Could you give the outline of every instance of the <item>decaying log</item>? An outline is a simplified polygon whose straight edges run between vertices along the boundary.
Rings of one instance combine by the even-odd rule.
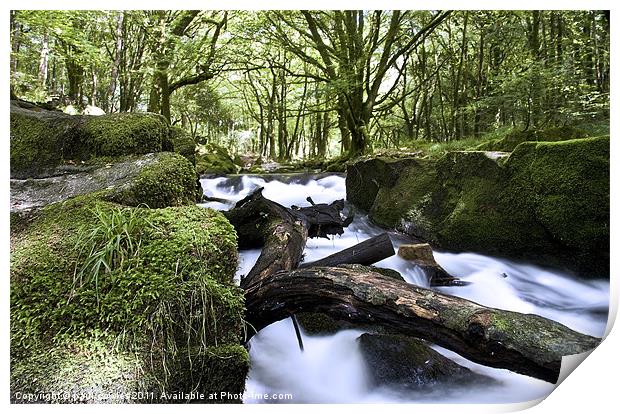
[[[353,264],[370,265],[394,255],[394,248],[388,234],[383,233],[379,235],[366,240],[355,245],[313,262],[302,263],[298,266],[302,268],[322,266],[336,266],[342,264]]]
[[[292,214],[307,224],[308,230],[308,237],[313,238],[317,237],[326,238],[330,235],[343,234],[343,229],[347,227],[353,220],[353,214],[345,219],[342,218],[341,213],[344,208],[344,200],[337,200],[329,204],[316,204],[311,197],[307,197],[307,201],[311,204],[311,207],[305,207],[291,206]]]
[[[316,267],[280,272],[263,277],[260,282],[246,285],[247,321],[257,330],[297,312],[308,311],[325,313],[336,319],[354,322],[378,324],[395,332],[424,339],[456,352],[472,361],[493,367],[506,369],[555,383],[560,371],[562,356],[585,352],[597,346],[600,339],[578,333],[558,323],[536,315],[519,313],[489,308],[464,299],[413,286],[401,281],[387,278],[362,266],[354,265],[338,267]]]
[[[262,194],[263,188],[259,188],[252,193],[236,203],[233,209],[224,213],[237,232],[240,249],[258,247],[262,247],[261,253],[255,265],[241,281],[242,288],[254,281],[281,270],[290,270],[296,268],[301,260],[305,246],[308,237],[324,237],[330,235],[343,233],[343,228],[350,224],[352,217],[343,220],[340,214],[344,207],[344,200],[338,200],[330,204],[315,204],[309,197],[312,207],[289,209],[273,201],[266,199]]]
[[[282,270],[290,270],[296,268],[301,260],[307,237],[307,224],[291,214],[290,210],[281,205],[263,197],[261,187],[237,203],[230,211],[224,213],[237,232],[240,248],[263,247],[260,255],[255,265],[241,281],[242,288],[253,281]]]

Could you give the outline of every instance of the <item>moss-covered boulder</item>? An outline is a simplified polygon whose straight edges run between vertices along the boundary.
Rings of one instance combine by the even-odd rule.
[[[194,165],[196,164],[196,142],[192,136],[185,130],[179,127],[170,127],[170,134],[168,140],[164,141],[163,146],[163,150],[176,152],[182,155],[186,158]]]
[[[100,200],[100,194],[90,194],[47,206],[36,217],[11,229],[11,399],[15,402],[27,402],[28,396],[68,395],[75,402],[83,397],[85,402],[115,402],[98,399],[107,397],[119,402],[181,402],[192,400],[209,402],[211,393],[228,392],[238,396],[243,392],[249,364],[247,353],[243,346],[243,292],[231,282],[238,262],[235,230],[220,212],[191,206],[151,209],[126,207]]]
[[[200,147],[196,156],[196,167],[198,174],[233,174],[238,172],[239,168],[235,163],[233,159],[225,148],[216,144],[211,143]]]
[[[504,136],[478,145],[475,149],[486,151],[497,151],[512,152],[520,143],[531,141],[547,141],[554,142],[589,137],[588,133],[582,129],[570,126],[562,126],[560,127],[555,127],[539,130],[514,130],[509,132]]]
[[[122,204],[136,206],[142,204],[152,207],[177,206],[193,204],[196,200],[196,172],[187,159],[178,154],[162,152],[140,156],[125,157],[122,161],[111,163],[102,162],[101,160],[77,165],[56,167],[51,177],[21,180],[11,179],[11,212],[41,207],[79,195],[101,191],[105,193],[104,197]]]
[[[144,204],[152,208],[159,208],[167,206],[177,206],[193,204],[199,195],[196,180],[196,173],[192,164],[184,157],[175,153],[160,153],[156,156],[157,162],[143,167],[132,181],[110,193],[108,199],[125,205],[134,206]]]
[[[364,205],[370,204],[370,216],[377,223],[387,227],[397,228],[438,248],[459,251],[470,251],[532,261],[540,264],[560,267],[574,271],[584,277],[609,277],[609,138],[602,137],[553,142],[525,142],[519,145],[509,157],[498,157],[493,153],[481,151],[463,151],[450,153],[438,160],[409,159],[403,164],[397,179],[377,177],[377,169],[368,168],[368,173],[359,175],[360,168],[353,166],[349,170],[357,180],[354,187],[347,178],[347,196],[349,200],[364,200]],[[379,187],[373,198],[364,189]]]
[[[488,385],[494,382],[491,378],[475,373],[469,369],[459,365],[440,354],[421,341],[413,338],[399,335],[375,334],[363,334],[357,340],[363,357],[366,363],[371,384],[376,387],[381,386],[388,386],[410,391],[428,390],[434,386],[441,385],[449,388],[456,385],[466,386],[479,385]]]
[[[126,113],[97,116],[73,116],[55,111],[49,111],[35,107],[26,108],[12,100],[10,120],[10,169],[12,178],[34,178],[49,175],[51,170],[62,164],[87,160],[98,157],[112,157],[141,154],[161,151],[164,141],[168,140],[169,128],[164,118],[160,115],[144,113]]]
[[[373,158],[350,164],[347,168],[346,185],[348,201],[365,210],[370,210],[378,191],[383,187],[392,187],[397,180],[403,168],[409,164],[410,160],[404,160],[384,158]]]

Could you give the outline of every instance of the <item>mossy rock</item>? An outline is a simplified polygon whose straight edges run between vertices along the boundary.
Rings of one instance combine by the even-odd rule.
[[[120,188],[108,197],[111,201],[130,206],[136,206],[144,204],[152,208],[159,208],[169,206],[181,206],[195,203],[199,195],[196,182],[196,171],[192,164],[184,157],[175,153],[161,153],[157,155],[158,162],[143,167],[135,178],[127,185]]]
[[[112,161],[99,159],[74,166],[70,169],[65,166],[55,168],[56,173],[46,178],[19,180],[11,179],[11,211],[21,211],[38,208],[76,196],[93,192],[104,191],[108,199],[124,204],[135,206],[142,204],[154,207],[194,204],[196,199],[196,174],[192,165],[180,155],[172,153],[154,153],[141,156],[127,156]]]
[[[190,161],[194,166],[196,163],[196,142],[188,132],[179,127],[171,127],[170,132],[169,139],[164,142],[163,151],[172,151],[182,155]]]
[[[374,158],[353,163],[347,165],[346,188],[348,201],[365,210],[370,210],[378,192],[382,187],[392,187],[396,182],[402,170],[412,161],[408,159],[403,160],[386,158]]]
[[[10,146],[11,178],[39,177],[49,175],[51,169],[67,162],[77,162],[99,157],[115,157],[125,155],[137,155],[161,151],[163,142],[168,139],[169,128],[164,118],[159,115],[144,113],[127,113],[98,116],[71,116],[60,112],[26,109],[11,103],[11,142]]]
[[[470,251],[534,262],[543,265],[563,268],[575,272],[583,277],[609,277],[609,137],[600,137],[551,142],[525,142],[517,146],[509,157],[497,158],[485,151],[466,151],[452,152],[437,160],[410,159],[404,164],[394,182],[389,183],[377,176],[376,170],[368,169],[357,177],[357,187],[351,188],[347,178],[347,195],[356,188],[363,195],[356,197],[366,203],[371,203],[370,216],[373,221],[386,227],[396,228],[443,250]],[[379,187],[374,197],[360,189]],[[355,166],[348,171],[356,171]]]
[[[235,163],[233,159],[225,148],[216,144],[209,143],[200,148],[196,157],[196,167],[198,174],[233,174],[238,172],[239,168]]]
[[[553,127],[541,130],[514,130],[508,133],[502,138],[498,138],[481,144],[476,147],[475,150],[498,151],[511,152],[520,144],[524,142],[535,141],[552,141],[550,142],[569,140],[588,137],[589,135],[586,131],[576,127],[568,126],[562,126],[560,127]]]
[[[232,283],[238,256],[235,231],[222,214],[213,210],[192,206],[151,209],[125,207],[103,201],[94,193],[47,206],[29,224],[12,237],[11,272],[11,394],[28,392],[34,388],[44,392],[94,389],[114,393],[120,390],[169,392],[199,390],[206,393],[220,389],[235,394],[242,393],[249,364],[247,353],[242,346],[244,304],[243,291]],[[99,272],[95,271],[97,260],[118,237],[119,243]],[[38,383],[30,380],[39,376]]]
[[[163,143],[169,136],[169,128],[164,118],[160,115],[148,113],[120,113],[100,116],[83,116],[82,123],[79,132],[79,141],[72,144],[76,147],[71,152],[68,157],[83,159],[100,156],[116,156],[132,154],[143,154],[161,151]]]
[[[512,205],[524,206],[552,239],[566,251],[570,261],[575,263],[580,274],[596,276],[609,274],[610,231],[610,147],[609,138],[604,137],[555,142],[523,143],[516,148],[506,165],[511,171],[510,185],[506,190],[506,202]]]

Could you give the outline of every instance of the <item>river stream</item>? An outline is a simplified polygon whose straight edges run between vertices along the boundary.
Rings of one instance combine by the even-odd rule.
[[[305,351],[300,352],[290,318],[269,326],[253,337],[250,343],[251,370],[246,385],[245,403],[276,402],[315,403],[422,403],[509,403],[529,401],[545,396],[553,390],[554,385],[505,370],[482,366],[438,346],[432,348],[475,372],[497,379],[496,385],[436,388],[432,392],[416,393],[369,386],[364,361],[355,339],[364,332],[360,330],[344,330],[332,335],[312,336],[302,333]],[[436,288],[442,292],[468,299],[486,306],[520,312],[537,314],[557,321],[577,331],[599,337],[604,334],[609,302],[609,281],[581,280],[561,271],[472,253],[450,253],[434,251],[435,260],[450,273],[472,283],[467,286]],[[338,175],[322,175],[314,176],[289,175],[268,177],[246,176],[219,177],[201,180],[205,195],[222,199],[229,202],[209,202],[201,205],[226,211],[257,187],[264,187],[263,196],[286,206],[309,206],[306,197],[310,196],[317,203],[327,203],[346,197],[345,178]],[[309,239],[305,251],[305,261],[314,261],[386,231],[371,223],[362,213],[356,213],[355,219],[342,236],[336,236],[332,239]],[[423,272],[416,266],[395,255],[376,264],[399,271],[407,282],[428,288],[428,281]],[[237,278],[247,273],[258,258],[259,250],[241,251]],[[390,231],[394,248],[410,241],[405,235]],[[282,394],[277,401],[264,400],[265,395]]]

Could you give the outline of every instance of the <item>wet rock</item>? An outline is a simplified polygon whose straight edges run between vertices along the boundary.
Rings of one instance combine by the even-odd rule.
[[[469,284],[451,275],[436,262],[430,245],[426,243],[421,243],[417,244],[407,244],[399,246],[398,255],[404,259],[412,262],[421,268],[425,273],[429,279],[431,286],[461,286]]]
[[[387,386],[411,390],[419,390],[429,388],[438,385],[446,386],[455,385],[491,384],[495,381],[488,377],[475,373],[469,369],[459,365],[432,349],[422,341],[401,335],[376,334],[365,333],[357,339],[362,354],[367,366],[367,371],[373,386]]]

